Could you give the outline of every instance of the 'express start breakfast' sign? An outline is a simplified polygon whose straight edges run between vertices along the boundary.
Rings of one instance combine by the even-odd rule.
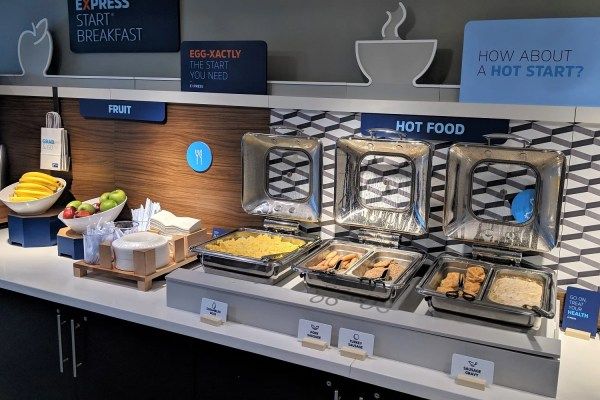
[[[179,32],[179,0],[68,0],[70,44],[71,50],[76,53],[113,52],[175,52],[179,50],[180,37]]]

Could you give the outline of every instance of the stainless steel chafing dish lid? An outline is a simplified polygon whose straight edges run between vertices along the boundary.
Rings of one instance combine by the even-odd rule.
[[[432,151],[428,142],[398,138],[375,139],[372,134],[381,132],[403,136],[400,132],[384,129],[370,129],[371,138],[354,137],[338,139],[336,153],[335,218],[338,224],[362,228],[369,230],[378,230],[419,236],[427,233],[429,208]],[[375,206],[364,199],[369,196],[378,197],[387,201]]]
[[[534,149],[527,148],[530,141],[514,135],[492,134],[485,137],[489,140],[493,138],[510,139],[523,142],[524,148],[470,144],[454,144],[448,150],[443,227],[445,234],[449,237],[489,247],[506,248],[513,250],[547,252],[557,246],[566,161],[565,155],[558,151]],[[535,174],[535,202],[532,216],[524,222],[507,221],[484,219],[475,215],[472,204],[473,190],[473,178],[476,168],[484,163],[522,165],[532,170]]]
[[[247,213],[271,218],[307,222],[319,222],[321,209],[322,146],[319,139],[302,135],[302,131],[283,127],[273,129],[291,131],[294,135],[280,134],[246,133],[242,139],[242,158],[243,176],[242,207]]]

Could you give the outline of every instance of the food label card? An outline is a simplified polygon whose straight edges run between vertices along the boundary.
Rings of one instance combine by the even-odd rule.
[[[306,338],[310,338],[321,341],[325,342],[329,347],[331,340],[332,326],[327,324],[322,323],[303,319],[300,319],[298,329],[298,340],[302,341],[302,340]]]
[[[355,349],[362,350],[368,354],[366,355],[372,356],[373,354],[375,336],[371,334],[348,329],[344,328],[340,328],[339,333],[338,348],[346,347],[355,348]]]
[[[227,318],[228,304],[223,302],[218,301],[207,298],[202,298],[201,307],[201,316],[208,316],[219,319],[223,322],[226,322]]]
[[[494,363],[490,361],[467,356],[454,353],[452,357],[451,372],[451,377],[456,378],[461,375],[464,375],[479,379],[485,380],[487,385],[491,385],[493,383],[494,371]]]

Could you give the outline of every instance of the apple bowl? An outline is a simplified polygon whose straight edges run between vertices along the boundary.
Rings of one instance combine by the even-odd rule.
[[[0,200],[10,209],[14,212],[20,215],[36,215],[41,214],[49,210],[56,202],[60,197],[65,189],[66,185],[66,181],[60,178],[56,178],[60,183],[60,187],[57,192],[47,197],[41,199],[23,202],[14,202],[9,200],[9,197],[13,195],[15,189],[19,182],[14,183],[6,187],[0,191]]]
[[[63,210],[57,217],[68,227],[77,233],[85,233],[88,226],[96,225],[101,223],[112,222],[117,218],[123,209],[127,201],[127,197],[124,201],[113,208],[103,212],[99,212],[86,217],[67,219],[63,218]],[[94,204],[99,202],[99,197],[87,200],[82,203]]]

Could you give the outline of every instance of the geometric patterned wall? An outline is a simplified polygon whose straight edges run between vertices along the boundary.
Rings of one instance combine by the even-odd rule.
[[[569,165],[564,200],[559,246],[547,254],[524,254],[524,262],[533,265],[543,265],[558,272],[558,284],[562,287],[569,285],[600,291],[600,126],[581,125],[570,123],[549,123],[533,121],[510,121],[510,132],[530,140],[534,148],[559,150],[565,154]],[[340,237],[353,237],[355,233],[335,224],[333,211],[335,142],[340,138],[360,133],[360,114],[305,110],[272,109],[271,114],[271,125],[282,125],[303,129],[307,134],[321,139],[324,146],[322,204],[322,223],[321,234],[323,238]],[[403,237],[402,244],[428,251],[430,261],[443,251],[451,251],[465,254],[470,252],[470,247],[456,240],[449,240],[442,232],[442,215],[444,196],[446,154],[451,142],[441,141],[430,141],[434,149],[432,168],[432,188],[430,209],[429,234],[418,238]],[[474,194],[474,211],[493,218],[507,216],[506,201],[510,201],[516,192],[532,185],[526,170],[511,170],[508,174],[496,165],[481,171],[481,178]],[[401,200],[404,195],[402,182],[406,182],[403,171],[400,161],[392,171],[387,169],[397,160],[387,160],[384,167],[373,166],[369,173],[367,164],[365,179],[374,178],[385,179],[385,190],[380,187],[365,195],[369,202],[387,207]]]

